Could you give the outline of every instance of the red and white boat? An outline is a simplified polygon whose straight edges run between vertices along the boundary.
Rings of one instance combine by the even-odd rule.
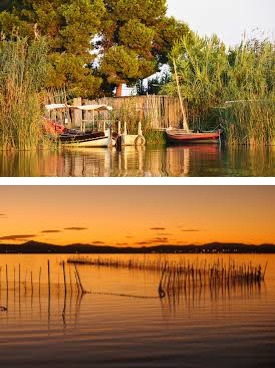
[[[197,132],[187,131],[183,129],[177,129],[170,128],[166,129],[167,138],[170,143],[184,144],[191,143],[216,143],[220,141],[221,135],[221,130],[214,131],[208,132]]]

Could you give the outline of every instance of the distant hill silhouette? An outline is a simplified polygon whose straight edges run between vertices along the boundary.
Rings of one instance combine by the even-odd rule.
[[[202,245],[161,245],[135,248],[133,247],[119,247],[102,245],[84,244],[72,244],[63,246],[33,241],[29,241],[20,245],[16,244],[0,244],[0,253],[4,253],[43,254],[51,253],[56,254],[86,253],[91,254],[126,254],[163,253],[219,253],[275,253],[275,244],[250,245],[239,243],[223,243],[215,242]]]

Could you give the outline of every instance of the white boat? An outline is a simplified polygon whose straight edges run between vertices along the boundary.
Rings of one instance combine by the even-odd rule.
[[[106,133],[101,135],[100,136],[101,132],[97,133],[89,133],[81,135],[76,135],[74,136],[70,134],[63,134],[59,137],[63,147],[81,147],[85,148],[92,147],[114,147],[116,144],[116,140],[115,138],[111,136],[111,130],[109,129]]]
[[[68,129],[63,125],[51,120],[46,120],[44,126],[45,124],[45,130],[47,133],[54,134],[59,140],[63,146],[68,147],[112,147],[116,145],[116,137],[114,137],[111,131],[111,127],[102,131],[98,132],[98,131],[87,132],[79,130]],[[53,104],[47,105],[45,107],[47,111],[58,110],[70,109],[74,109],[82,111],[112,111],[112,107],[107,105],[94,105],[72,106],[65,104]]]

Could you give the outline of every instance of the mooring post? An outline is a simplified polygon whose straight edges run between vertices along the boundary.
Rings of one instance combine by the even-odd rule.
[[[138,136],[143,136],[142,127],[141,121],[139,121],[138,126]]]
[[[126,137],[127,133],[127,124],[125,120],[124,122],[124,128],[123,135],[125,135]]]
[[[112,140],[112,125],[110,125],[108,131],[108,147],[111,148],[113,147]]]
[[[121,134],[121,121],[118,121],[118,136],[122,135]]]

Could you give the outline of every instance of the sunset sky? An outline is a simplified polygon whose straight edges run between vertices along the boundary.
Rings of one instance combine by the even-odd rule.
[[[275,205],[275,187],[269,186],[147,186],[1,186],[0,191],[0,243],[21,243],[31,239],[46,242],[63,245],[77,242],[93,244],[101,244],[121,246],[136,246],[166,244],[187,244],[191,243],[200,244],[213,241],[254,243],[275,242],[275,229],[274,225]]]

